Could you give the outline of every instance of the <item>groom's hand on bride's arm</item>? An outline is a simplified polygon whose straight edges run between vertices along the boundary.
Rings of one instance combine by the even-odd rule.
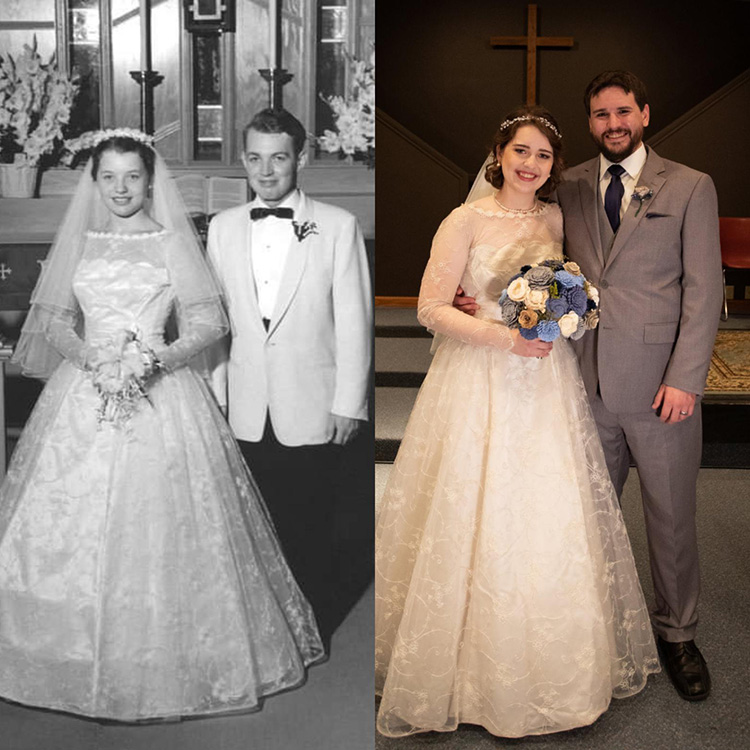
[[[657,413],[661,421],[669,424],[680,422],[690,418],[693,414],[697,395],[665,384],[662,384],[656,394],[652,407]]]
[[[346,417],[331,413],[329,416],[329,424],[331,424],[333,429],[333,433],[330,443],[338,445],[346,445],[353,440],[359,430],[360,420],[353,418]]]
[[[453,306],[462,312],[473,315],[478,311],[479,306],[476,302],[475,298],[467,296],[461,286],[459,286],[453,300]]]

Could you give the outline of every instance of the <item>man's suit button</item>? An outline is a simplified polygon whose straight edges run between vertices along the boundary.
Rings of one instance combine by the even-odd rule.
[[[601,280],[599,283],[599,288],[603,289],[607,289],[609,285],[607,281],[605,280]]]

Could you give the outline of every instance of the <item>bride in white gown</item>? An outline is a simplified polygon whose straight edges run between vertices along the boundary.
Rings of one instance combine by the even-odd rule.
[[[307,666],[324,657],[313,613],[286,565],[266,509],[227,426],[197,368],[203,349],[228,331],[220,295],[163,161],[149,146],[149,137],[135,131],[104,131],[93,137],[96,145],[37,286],[15,357],[29,374],[49,379],[15,451],[0,493],[0,696],[19,703],[123,721],[219,713],[257,708],[264,696],[302,684]],[[130,401],[131,408],[106,410],[92,379],[112,343],[135,335],[142,344],[146,365],[145,396]],[[164,330],[171,312],[176,314],[179,337],[167,345]],[[153,189],[150,213],[145,210],[148,189]]]
[[[376,727],[390,737],[431,730],[450,731],[462,723],[480,724],[495,735],[510,737],[553,732],[593,723],[607,708],[612,697],[629,696],[645,688],[648,673],[660,671],[651,627],[628,539],[572,349],[564,338],[550,344],[522,339],[502,323],[498,297],[522,265],[562,256],[562,216],[558,205],[537,200],[552,191],[561,174],[560,136],[551,114],[540,108],[522,107],[507,117],[495,138],[497,161],[489,178],[498,189],[493,194],[453,210],[436,234],[420,290],[418,318],[440,341],[413,410],[383,496],[376,534],[376,686],[381,698]],[[459,285],[481,305],[475,318],[453,308],[452,302]]]

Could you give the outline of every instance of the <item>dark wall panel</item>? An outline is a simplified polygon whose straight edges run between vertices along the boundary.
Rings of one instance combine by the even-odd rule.
[[[563,130],[567,163],[574,164],[597,154],[589,135],[581,96],[588,81],[605,68],[631,69],[647,83],[652,115],[646,139],[665,129],[750,67],[750,45],[746,42],[750,25],[750,1],[723,0],[691,7],[680,0],[655,3],[636,0],[618,4],[589,0],[541,0],[538,5],[540,35],[574,37],[575,48],[539,50],[538,100],[553,111]],[[473,177],[487,153],[493,132],[507,111],[525,98],[525,51],[515,49],[492,49],[489,44],[490,35],[525,35],[528,3],[515,0],[432,0],[429,4],[377,0],[377,106]],[[679,138],[675,136],[664,142],[665,155],[711,173],[719,185],[720,211],[726,215],[748,215],[750,191],[737,176],[748,171],[750,160],[746,129],[748,104],[747,88],[734,101],[734,116],[725,121],[708,118],[703,126],[698,119]],[[387,195],[412,164],[378,148],[377,209],[378,234],[388,232]],[[377,285],[380,294],[388,294],[388,263],[378,244]],[[401,226],[406,246],[398,252],[415,252],[407,227]],[[735,147],[715,148],[716,138]],[[405,283],[411,289],[418,288],[418,278]],[[727,150],[733,155],[727,164]]]

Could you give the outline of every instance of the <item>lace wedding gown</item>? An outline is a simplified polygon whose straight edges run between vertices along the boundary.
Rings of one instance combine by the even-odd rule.
[[[628,539],[572,349],[566,340],[557,340],[548,359],[524,358],[506,351],[512,344],[508,330],[500,321],[499,295],[522,265],[562,256],[562,218],[558,206],[544,203],[529,213],[500,211],[492,196],[458,208],[444,221],[436,235],[420,293],[419,321],[438,334],[440,341],[412,413],[383,497],[376,534],[376,681],[381,700],[377,721],[379,731],[392,737],[427,730],[449,731],[462,722],[482,725],[496,736],[515,737],[559,731],[592,723],[608,707],[611,697],[630,696],[645,687],[647,674],[659,671],[657,654]],[[458,283],[482,305],[475,319],[453,308],[452,302]]]
[[[223,418],[202,379],[183,363],[206,346],[222,327],[215,315],[198,305],[182,305],[180,339],[165,348],[163,333],[171,308],[180,304],[179,238],[163,231],[142,235],[90,234],[74,279],[74,290],[85,319],[85,343],[74,333],[72,321],[61,319],[50,329],[50,339],[67,357],[50,378],[19,442],[0,494],[0,696],[13,701],[85,715],[126,721],[256,708],[264,696],[302,684],[306,667],[324,656],[314,616],[287,567],[263,502]],[[99,399],[88,374],[75,366],[83,350],[135,328],[174,370],[156,377],[134,415],[123,426],[96,422]]]

